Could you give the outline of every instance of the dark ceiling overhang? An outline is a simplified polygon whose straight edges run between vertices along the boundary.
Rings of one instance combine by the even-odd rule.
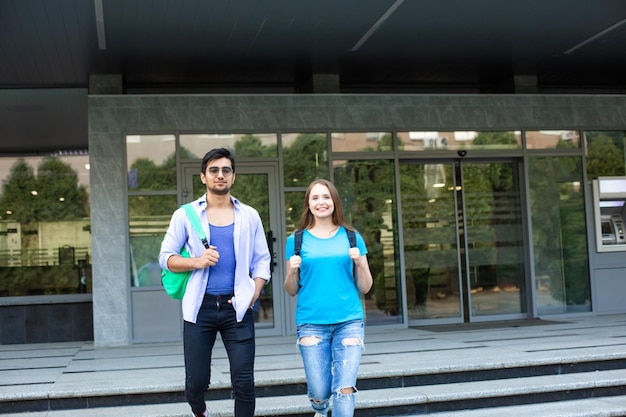
[[[320,93],[316,80],[319,75],[330,75],[336,84],[329,86],[339,93],[623,93],[626,89],[626,0],[355,0],[277,1],[253,0],[222,1],[204,0],[3,0],[0,4],[0,133],[3,138],[0,152],[27,151],[38,148],[87,147],[86,96],[91,75],[114,74],[121,76],[123,93]]]

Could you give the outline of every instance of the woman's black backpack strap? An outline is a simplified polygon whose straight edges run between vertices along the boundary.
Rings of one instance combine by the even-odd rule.
[[[299,256],[300,256],[301,247],[302,245],[302,241],[303,229],[297,229],[295,232],[294,253],[294,255]]]
[[[347,229],[345,229],[348,235],[348,237],[350,245],[351,248],[355,248],[357,245],[356,240],[356,236],[355,231]]]

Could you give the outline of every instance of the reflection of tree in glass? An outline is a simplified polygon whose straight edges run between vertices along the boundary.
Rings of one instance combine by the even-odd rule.
[[[89,209],[87,192],[84,186],[79,185],[78,176],[71,166],[63,162],[56,158],[51,157],[49,158],[44,158],[39,165],[37,178],[40,208],[39,211],[41,214],[40,220],[45,221],[54,221],[74,219],[87,217]]]
[[[576,142],[572,140],[565,140],[565,139],[561,137],[557,143],[556,146],[557,149],[574,149],[578,148],[578,146]]]
[[[148,264],[156,258],[165,229],[169,218],[176,207],[176,196],[164,195],[133,195],[129,200],[130,241],[131,263],[131,285],[152,285],[152,280],[148,283],[138,279],[142,266]],[[177,182],[176,159],[176,154],[172,153],[159,165],[155,164],[153,160],[148,157],[137,158],[129,167],[129,190],[134,192],[175,191]],[[179,159],[197,159],[197,157],[183,147],[179,147]],[[147,223],[151,223],[152,227],[145,230],[140,226]],[[155,223],[164,228],[156,227]],[[198,173],[200,170],[200,164],[198,164]]]
[[[328,178],[327,142],[325,135],[319,134],[300,134],[296,139],[289,147],[285,147],[283,151],[284,155],[283,162],[285,177],[285,186],[296,187],[307,187],[310,182],[319,178]]]
[[[0,214],[3,219],[12,219],[20,223],[25,223],[32,220],[35,212],[35,202],[31,191],[36,189],[36,180],[33,168],[22,159],[18,159],[13,166],[9,176],[4,184],[0,201]]]
[[[147,157],[143,157],[135,160],[130,168],[129,172],[132,173],[133,179],[131,184],[129,180],[129,188],[136,190],[163,190],[172,189],[172,184],[176,184],[171,178],[173,174],[175,180],[175,168],[173,173],[171,167],[167,167],[167,161],[174,159],[171,157],[167,159],[162,166],[157,166],[154,161]]]
[[[589,297],[589,286],[585,213],[583,196],[579,188],[575,188],[573,184],[582,182],[582,166],[580,157],[541,157],[529,159],[529,183],[535,266],[536,276],[549,275],[550,293],[553,299],[563,301],[568,305],[578,306],[587,304]]]
[[[71,166],[54,157],[45,157],[39,164],[37,177],[35,177],[33,168],[22,159],[15,162],[4,186],[0,203],[0,212],[3,218],[11,219],[23,224],[40,221],[56,221],[77,219],[87,217],[89,209],[87,192],[84,186],[79,185],[78,176]],[[7,211],[13,213],[7,217]]]
[[[156,165],[153,160],[148,157],[141,157],[136,159],[129,168],[129,189],[136,191],[176,190],[176,154],[173,153],[165,159],[161,165]],[[196,159],[196,157],[184,147],[179,147],[179,159]],[[200,165],[197,170],[200,171]]]
[[[13,296],[65,293],[76,292],[77,287],[73,280],[76,276],[73,265],[57,266],[39,265],[39,258],[33,260],[28,255],[38,253],[37,249],[48,249],[40,247],[40,222],[56,222],[88,218],[89,209],[87,192],[84,186],[79,185],[78,176],[71,166],[55,157],[44,157],[39,164],[36,177],[33,168],[23,159],[16,160],[3,187],[0,199],[0,211],[2,219],[20,223],[19,249],[21,253],[14,256],[14,260],[25,264],[32,261],[37,265],[26,268],[12,267],[0,267],[0,295]]]
[[[389,151],[393,150],[393,138],[391,134],[387,133],[382,136],[379,141],[379,146],[380,150],[385,151]]]
[[[267,232],[269,225],[268,177],[264,174],[237,174],[236,181],[232,188],[232,195],[244,203],[251,206],[257,210],[263,222],[263,225]]]
[[[173,152],[161,165],[156,165],[153,160],[147,157],[137,158],[129,168],[129,189],[136,192],[147,191],[175,191],[177,182],[176,169],[176,156]],[[138,216],[161,215],[172,212],[171,201],[168,199],[143,198],[138,196],[129,200],[129,214],[131,218]],[[179,152],[180,159],[194,159],[196,157],[184,147],[180,147]],[[198,173],[200,170],[200,164],[198,164]]]
[[[389,259],[390,267],[386,269],[385,260],[385,250],[395,258],[398,254],[396,237],[391,243],[392,247],[384,248],[382,237],[382,231],[394,226],[385,223],[384,215],[387,211],[387,201],[394,201],[395,178],[392,161],[387,160],[362,160],[358,161],[349,161],[343,166],[335,168],[335,182],[343,202],[343,206],[350,223],[362,234],[368,248],[368,259],[374,282],[374,289],[366,297],[374,297],[377,308],[393,316],[398,314],[401,297],[400,292],[400,275],[396,259]],[[392,138],[391,134],[385,134],[378,141],[376,148],[368,147],[361,151],[383,151],[392,149]],[[390,222],[395,223],[395,210],[392,209]],[[395,292],[387,290],[395,287]]]
[[[465,214],[470,232],[466,235],[472,247],[481,249],[472,253],[472,263],[477,265],[477,285],[493,287],[518,286],[521,282],[523,275],[521,259],[509,259],[510,248],[501,246],[505,241],[517,245],[521,244],[515,237],[508,235],[508,224],[517,224],[521,217],[515,184],[517,176],[512,163],[493,163],[477,164],[468,163],[463,166],[463,187],[466,199]],[[472,143],[471,147],[481,149],[514,148],[518,146],[514,132],[480,132]]]
[[[269,227],[268,180],[266,175],[241,174],[237,176],[237,181],[233,184],[232,195],[244,203],[249,205],[256,209],[259,213],[263,222],[264,227],[267,231]],[[275,155],[275,145],[267,147],[262,144],[261,140],[253,135],[248,134],[241,137],[235,144],[235,154],[236,162],[243,158],[263,157],[268,156]],[[235,163],[235,171],[237,171],[237,166]]]
[[[519,147],[514,132],[480,132],[472,142],[470,147],[478,149],[492,149],[515,148]]]
[[[276,145],[264,146],[259,138],[251,134],[246,134],[239,139],[235,144],[235,156],[238,160],[242,158],[265,157],[275,157],[277,153],[276,152]]]
[[[621,176],[626,175],[626,162],[624,153],[626,148],[626,136],[624,132],[619,131],[617,132],[585,132],[587,143],[587,172],[590,179],[596,178],[600,176]]]
[[[581,192],[573,189],[571,183],[567,184],[560,184],[561,195],[567,197],[561,200],[560,213],[562,220],[561,230],[563,242],[563,253],[566,299],[567,306],[590,306],[590,278],[588,272],[588,244],[585,225],[585,214],[584,201]],[[579,173],[577,181],[582,181],[582,177]]]
[[[327,140],[325,135],[310,133],[305,133],[299,135],[289,147],[285,147],[283,151],[283,163],[285,183],[285,187],[301,187],[305,189],[311,181],[320,178],[324,178],[328,179]],[[299,221],[301,216],[303,205],[303,194],[290,192],[286,194],[286,207],[293,209],[287,212],[286,225],[296,225]]]
[[[415,298],[414,305],[419,306],[426,302],[430,265],[426,260],[428,245],[422,240],[427,231],[427,218],[434,216],[429,216],[426,190],[424,182],[425,174],[425,166],[421,164],[411,165],[401,164],[400,169],[400,187],[402,198],[403,239],[405,259],[410,259],[411,261],[405,271],[407,287],[413,286],[411,293]],[[407,302],[414,302],[409,295]]]
[[[386,224],[383,215],[387,210],[387,200],[393,201],[394,180],[393,165],[389,160],[369,160],[367,161],[348,161],[344,166],[335,168],[335,182],[341,197],[343,206],[350,223],[362,234],[368,248],[368,260],[374,280],[374,293],[378,308],[392,315],[397,315],[400,297],[396,295],[387,294],[386,288],[395,288],[399,291],[399,274],[385,276],[385,258],[381,236],[381,231],[387,229],[391,226]],[[389,248],[389,252],[398,253],[394,248]],[[385,282],[389,278],[394,282]]]

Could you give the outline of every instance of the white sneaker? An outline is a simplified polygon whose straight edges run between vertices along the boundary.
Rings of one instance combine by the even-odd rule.
[[[314,417],[325,417],[320,413],[315,413]]]

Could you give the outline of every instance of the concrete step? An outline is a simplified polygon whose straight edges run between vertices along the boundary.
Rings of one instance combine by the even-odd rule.
[[[98,371],[91,373],[70,373],[63,376],[65,384],[52,387],[47,384],[21,385],[17,380],[22,371],[4,375],[12,378],[15,385],[0,387],[0,413],[12,413],[32,411],[86,409],[106,407],[154,404],[185,403],[182,383],[184,376],[182,368],[176,368],[173,374],[170,369],[145,370],[141,369],[119,375],[115,372]],[[433,395],[447,390],[455,384],[475,383],[467,387],[479,387],[478,382],[484,382],[483,386],[496,388],[508,386],[510,382],[519,380],[532,381],[528,378],[557,376],[562,383],[572,383],[568,375],[582,375],[595,381],[602,375],[620,376],[622,372],[626,372],[626,358],[604,359],[577,362],[535,363],[513,366],[504,366],[500,363],[493,363],[489,366],[468,363],[462,367],[455,366],[451,369],[432,368],[410,371],[408,364],[402,364],[399,370],[375,370],[365,371],[360,374],[358,385],[363,397],[376,390],[402,388],[414,388]],[[279,398],[285,396],[306,396],[306,385],[303,373],[299,370],[272,371],[272,378],[265,378],[257,381],[257,398]],[[231,391],[229,379],[223,374],[217,376],[206,396],[208,401],[229,400]],[[608,390],[607,381],[594,390]],[[116,385],[121,376],[128,379],[127,383]],[[551,402],[553,394],[549,392],[544,395]],[[36,370],[42,376],[45,368]],[[461,398],[455,398],[458,409]],[[464,402],[470,402],[470,398],[465,398]],[[594,387],[585,387],[590,391]],[[366,363],[362,368],[368,368]]]
[[[463,410],[448,412],[434,413],[415,415],[403,415],[402,417],[499,417],[507,416],[524,417],[622,417],[626,416],[626,396],[616,396],[612,397],[604,397],[576,400],[503,407],[484,408],[473,410]]]
[[[610,416],[626,416],[626,369],[494,380],[395,388],[387,388],[360,390],[355,416],[370,417],[428,415],[435,417],[466,417],[514,415],[520,417],[574,416],[579,417]],[[81,409],[69,409],[37,412],[38,415],[50,417],[71,417],[88,414],[92,417],[171,417],[190,416],[189,406],[184,402]],[[270,417],[309,417],[313,414],[304,394],[258,398],[256,415]],[[208,401],[213,417],[233,417],[233,401],[228,399]],[[4,417],[21,417],[34,412],[5,414]]]
[[[357,417],[379,417],[433,415],[437,417],[509,415],[540,417],[561,416],[626,416],[623,409],[626,387],[626,315],[605,317],[584,317],[577,320],[513,326],[507,325],[466,330],[375,329],[368,331],[366,347],[359,371]],[[141,416],[162,417],[191,416],[183,395],[184,363],[181,343],[162,343],[96,349],[91,342],[14,346],[0,346],[0,416],[40,415],[53,417],[87,415],[96,417]],[[313,417],[306,397],[306,385],[302,363],[292,336],[258,339],[255,366],[258,404],[256,415],[270,417]],[[212,359],[212,384],[206,396],[215,417],[232,416],[233,403],[230,399],[229,363],[225,350],[218,343]]]

